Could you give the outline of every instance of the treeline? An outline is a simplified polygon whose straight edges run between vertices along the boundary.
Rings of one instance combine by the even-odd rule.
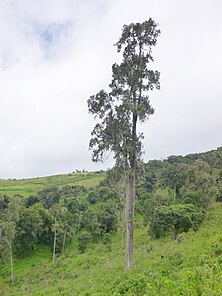
[[[94,189],[88,189],[82,186],[66,186],[60,189],[55,187],[45,189],[41,191],[36,195],[25,198],[22,196],[15,196],[11,197],[7,195],[0,195],[0,262],[10,261],[12,281],[13,283],[13,256],[22,257],[26,256],[34,250],[37,244],[47,244],[52,250],[52,261],[55,262],[56,254],[64,254],[66,245],[74,238],[76,238],[79,251],[83,254],[89,241],[95,241],[103,239],[104,243],[109,242],[111,237],[110,232],[117,232],[119,211],[121,210],[121,205],[116,194],[107,187],[100,186]]]
[[[192,154],[185,156],[171,156],[164,160],[154,160],[150,161],[146,164],[142,164],[139,169],[136,191],[136,211],[141,213],[143,217],[144,223],[148,228],[149,232],[154,238],[158,238],[169,235],[176,239],[180,233],[186,232],[190,229],[197,230],[204,218],[207,210],[212,206],[215,201],[222,201],[222,148],[217,148],[217,150],[196,154]],[[102,184],[111,187],[120,197],[123,187],[123,180],[117,169],[114,168],[107,173],[107,178]],[[122,199],[124,202],[124,197],[122,194]]]
[[[144,178],[139,180],[139,185],[137,189],[137,196],[139,203],[138,209],[143,215],[145,224],[149,226],[150,233],[156,238],[170,234],[176,239],[179,233],[186,232],[192,228],[195,232],[203,220],[207,209],[216,201],[222,201],[222,148],[204,153],[192,154],[185,156],[171,156],[164,160],[154,160],[144,165]]]
[[[106,179],[95,188],[88,188],[81,186],[66,186],[62,188],[53,187],[45,189],[30,197],[1,195],[0,200],[0,262],[10,261],[12,282],[13,282],[13,256],[23,257],[33,252],[37,244],[45,244],[51,247],[52,253],[52,259],[54,263],[57,254],[64,254],[66,246],[75,237],[79,252],[84,252],[89,242],[101,240],[106,244],[111,241],[113,233],[120,231],[124,240],[125,222],[124,207],[125,203],[124,178],[121,172],[115,168],[108,171]],[[136,211],[142,215],[144,223],[148,228],[149,232],[155,239],[168,235],[176,239],[180,233],[186,232],[190,229],[196,231],[202,222],[208,208],[216,201],[222,201],[222,148],[210,152],[185,156],[171,156],[165,160],[154,160],[140,165],[136,189]]]
[[[43,243],[47,244],[53,249],[55,245],[55,252],[64,252],[65,247],[72,237],[76,236],[80,241],[83,231],[86,237],[86,231],[94,240],[100,237],[105,233],[115,231],[117,226],[116,213],[118,209],[118,198],[109,188],[101,186],[95,189],[87,189],[82,186],[66,186],[61,189],[55,187],[44,189],[34,196],[30,196],[26,199],[21,196],[15,196],[11,197],[7,195],[0,195],[1,224],[1,241],[3,240],[3,236],[8,234],[7,227],[14,223],[14,231],[13,248],[17,256],[24,256],[33,251],[37,243]],[[83,252],[84,250],[81,243],[80,251]]]

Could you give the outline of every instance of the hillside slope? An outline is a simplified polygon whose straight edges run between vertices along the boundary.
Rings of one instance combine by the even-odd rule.
[[[54,265],[51,262],[51,253],[48,248],[39,246],[33,254],[28,258],[17,260],[15,266],[15,272],[17,280],[14,286],[9,285],[9,268],[1,266],[0,279],[0,295],[10,296],[41,295],[92,295],[96,296],[103,295],[180,295],[222,295],[222,236],[221,232],[222,222],[222,205],[218,202],[213,209],[208,212],[204,222],[196,233],[192,231],[182,235],[176,241],[169,237],[157,240],[153,240],[148,236],[146,228],[141,225],[141,218],[137,217],[135,236],[135,265],[132,271],[124,273],[124,249],[121,244],[121,237],[113,236],[110,244],[99,243],[90,245],[84,254],[77,252],[75,240],[68,248],[64,256],[60,256]]]
[[[100,181],[104,179],[106,173],[102,171],[96,172],[80,172],[43,177],[26,179],[21,179],[15,180],[17,179],[0,180],[0,194],[7,194],[11,195],[20,194],[24,196],[27,196],[38,193],[37,192],[46,188],[55,186],[59,187],[77,185],[81,185],[87,187],[93,187],[98,185]]]
[[[138,177],[136,191],[136,212],[134,243],[135,250],[134,267],[130,272],[124,272],[125,250],[123,237],[124,233],[124,180],[121,173],[114,168],[105,172],[78,172],[69,174],[22,180],[0,180],[0,295],[92,295],[96,296],[143,295],[222,295],[222,237],[221,233],[222,215],[222,148],[216,150],[185,156],[171,156],[164,160],[154,160],[141,166],[141,173]],[[14,258],[14,275],[8,261]]]

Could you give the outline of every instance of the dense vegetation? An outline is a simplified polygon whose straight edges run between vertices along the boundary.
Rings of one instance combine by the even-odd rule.
[[[184,156],[171,156],[164,160],[154,160],[139,167],[136,191],[137,196],[135,229],[135,267],[131,272],[123,273],[124,257],[123,241],[125,237],[124,228],[124,181],[118,171],[114,168],[106,173],[77,173],[61,177],[66,181],[57,182],[59,186],[47,186],[46,179],[43,187],[37,193],[34,189],[32,194],[28,196],[28,186],[24,186],[24,197],[22,194],[22,183],[35,187],[37,182],[41,183],[41,179],[0,181],[8,187],[1,187],[0,206],[0,247],[1,251],[0,266],[0,295],[171,295],[222,295],[222,274],[221,267],[222,261],[221,210],[222,192],[222,148],[208,152]],[[15,183],[20,190],[14,195],[10,194],[10,185]],[[87,187],[76,183],[78,178],[85,180]],[[92,187],[93,176],[95,183]],[[69,177],[73,180],[68,183]]]

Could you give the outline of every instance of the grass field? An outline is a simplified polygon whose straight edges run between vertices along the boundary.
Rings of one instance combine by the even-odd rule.
[[[134,268],[129,272],[124,272],[124,248],[121,243],[121,237],[114,234],[110,245],[104,245],[103,243],[91,244],[83,255],[77,251],[75,239],[69,246],[64,256],[58,257],[54,266],[51,261],[52,257],[51,251],[46,246],[39,246],[31,256],[25,259],[15,260],[15,275],[17,279],[15,286],[9,286],[9,266],[1,266],[0,277],[0,295],[11,296],[40,295],[85,295],[96,296],[109,295],[117,296],[121,295],[136,296],[146,295],[157,296],[181,295],[188,296],[222,296],[222,235],[221,231],[222,225],[222,206],[218,204],[208,213],[204,222],[196,233],[192,231],[182,235],[182,242],[175,241],[170,237],[153,241],[148,235],[146,228],[142,226],[141,217],[137,217],[135,233],[135,251]]]
[[[63,174],[53,176],[34,178],[29,179],[9,180],[0,180],[0,193],[11,195],[20,194],[26,196],[30,195],[35,194],[39,191],[47,187],[53,187],[51,186],[62,187],[68,185],[82,185],[86,187],[93,187],[99,184],[99,182],[105,178],[105,172],[91,172]]]

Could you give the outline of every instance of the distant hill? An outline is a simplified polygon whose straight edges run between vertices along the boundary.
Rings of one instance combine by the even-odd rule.
[[[205,152],[189,154],[185,156],[175,156],[173,155],[168,157],[167,160],[170,163],[181,163],[192,164],[195,160],[200,159],[206,162],[211,166],[209,167],[221,169],[222,167],[222,147],[218,147],[217,149]]]
[[[13,195],[20,194],[26,196],[35,194],[39,191],[44,189],[48,187],[60,187],[78,185],[88,187],[94,187],[99,185],[100,181],[104,179],[106,174],[104,171],[99,171],[97,172],[76,172],[51,176],[35,178],[26,179],[22,179],[16,180],[17,179],[0,180],[0,194],[6,194]]]
[[[54,187],[52,186],[61,187],[67,186],[79,185],[87,187],[94,187],[98,185],[106,176],[106,172],[102,171],[95,172],[76,172],[45,177],[41,177],[26,179],[16,179],[0,180],[0,193],[12,195],[20,194],[24,196],[35,194],[39,191],[44,189],[48,187]],[[167,162],[171,164],[175,163],[179,163],[192,164],[195,160],[200,159],[206,162],[213,168],[222,169],[222,147],[217,148],[217,149],[201,153],[189,154],[185,156],[177,155],[179,156],[171,155],[166,159],[162,161],[152,160],[150,162],[151,166],[157,163]]]

